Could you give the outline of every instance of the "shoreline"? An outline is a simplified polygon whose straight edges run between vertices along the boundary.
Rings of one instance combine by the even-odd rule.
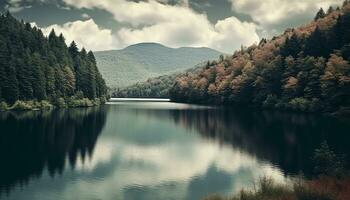
[[[96,98],[93,100],[87,98],[73,99],[68,99],[66,100],[62,98],[58,98],[55,103],[47,100],[44,100],[40,101],[34,100],[24,101],[18,100],[10,106],[5,102],[0,102],[0,112],[13,111],[38,111],[49,110],[65,108],[85,108],[98,106],[106,104],[107,100],[105,97],[99,97],[101,98]]]

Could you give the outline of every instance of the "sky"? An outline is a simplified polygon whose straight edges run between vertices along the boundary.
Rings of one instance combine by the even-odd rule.
[[[299,26],[312,20],[317,10],[321,7],[327,10],[330,5],[340,6],[344,0],[0,0],[0,8],[2,12],[9,10],[13,15],[42,29],[46,35],[54,28],[57,34],[64,33],[67,45],[73,40],[77,42],[79,47],[84,47],[89,50],[98,51],[117,49],[121,49],[133,44],[145,42],[155,42],[171,47],[209,47],[225,53],[232,53],[242,46],[248,46],[257,42],[263,38],[270,38],[283,32],[286,28]]]

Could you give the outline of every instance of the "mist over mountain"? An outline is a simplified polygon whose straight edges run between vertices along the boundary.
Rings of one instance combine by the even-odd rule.
[[[209,48],[196,48],[190,47],[172,48],[156,43],[141,43],[139,44],[135,44],[120,50],[100,51],[95,53],[98,67],[106,81],[107,85],[112,88],[129,86],[141,81],[145,81],[150,78],[182,71],[191,68],[200,63],[210,60],[216,59],[223,53]]]

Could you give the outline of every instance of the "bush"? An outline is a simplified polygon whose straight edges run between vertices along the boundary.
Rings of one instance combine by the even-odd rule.
[[[71,107],[89,107],[94,106],[94,104],[90,99],[86,98],[81,99],[77,99],[74,97],[70,97],[72,98],[69,98],[68,102],[68,106]]]
[[[298,111],[302,111],[304,112],[309,110],[310,106],[310,101],[308,99],[302,98],[296,98],[292,99],[289,103],[289,107],[290,105],[291,109]]]
[[[101,105],[101,103],[100,98],[95,98],[93,102],[94,105],[96,106]]]
[[[26,102],[18,100],[12,105],[13,106],[9,109],[14,110],[22,111],[25,110],[32,110],[33,108],[33,103],[31,102]]]
[[[0,105],[0,111],[5,111],[9,109],[9,108],[6,102],[1,102]]]
[[[105,104],[107,102],[107,98],[103,96],[101,97],[100,98],[101,105]]]
[[[324,141],[318,149],[315,149],[314,154],[312,159],[314,163],[314,172],[316,175],[323,176],[332,176],[340,178],[345,176],[344,175],[346,174],[345,165],[345,156],[338,156],[331,150],[326,141]]]
[[[55,103],[55,105],[59,108],[66,108],[67,106],[66,102],[65,102],[64,98],[60,97],[59,97]]]
[[[278,103],[278,99],[276,95],[270,95],[272,94],[268,95],[266,99],[263,103],[263,107],[266,108],[274,108],[277,103]]]
[[[36,108],[38,108],[42,110],[44,110],[42,109],[48,110],[53,108],[53,105],[49,102],[45,100],[43,100],[39,102],[39,107]]]
[[[80,103],[81,106],[86,107],[90,107],[94,106],[94,104],[91,100],[87,98],[83,98]]]

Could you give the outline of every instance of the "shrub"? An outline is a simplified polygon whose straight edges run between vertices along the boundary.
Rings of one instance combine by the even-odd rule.
[[[304,112],[309,110],[310,106],[310,101],[308,99],[302,98],[296,98],[292,99],[289,103],[289,104],[291,108],[291,109],[299,111],[303,111]]]
[[[101,105],[105,104],[107,102],[107,98],[103,96],[101,97],[100,98]]]
[[[51,103],[45,100],[43,100],[39,102],[39,107],[37,108],[42,109],[48,110],[53,108],[53,106],[54,105],[50,104]]]
[[[80,100],[80,107],[89,107],[94,106],[94,104],[91,100],[87,98],[82,98],[84,99]]]
[[[0,105],[0,111],[5,111],[9,109],[7,103],[5,102],[1,102]]]
[[[55,103],[55,105],[59,108],[66,108],[67,106],[66,102],[65,102],[64,98],[60,97],[59,97]]]
[[[34,104],[30,102],[26,102],[18,100],[18,101],[15,102],[10,109],[15,110],[21,111],[24,110],[32,110],[33,108],[32,104]]]
[[[338,156],[331,150],[326,141],[325,141],[321,144],[320,148],[315,149],[314,154],[312,159],[314,163],[314,171],[316,175],[322,175],[338,177],[340,178],[344,176],[346,172],[345,167],[345,160],[344,156]]]
[[[81,99],[77,99],[73,97],[72,97],[68,99],[68,106],[71,107],[89,107],[94,106],[94,104],[90,99],[86,98]]]
[[[101,103],[100,98],[95,98],[93,102],[94,105],[96,106],[101,105]]]
[[[268,95],[266,99],[263,103],[263,107],[266,108],[274,108],[277,103],[278,103],[278,99],[276,95],[270,95],[272,94]]]

